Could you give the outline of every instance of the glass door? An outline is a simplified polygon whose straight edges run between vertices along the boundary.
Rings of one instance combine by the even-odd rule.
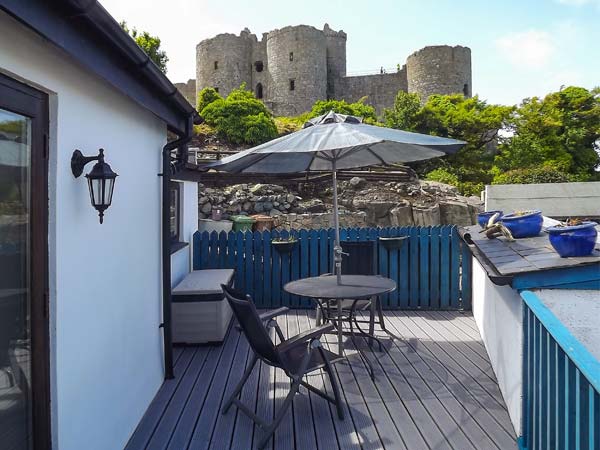
[[[43,97],[37,98],[15,89],[12,80],[6,81],[3,76],[0,80],[0,444],[1,449],[26,450],[48,447],[42,430],[41,439],[35,436],[44,419],[38,412],[47,410],[47,317],[45,301],[46,270],[44,245],[40,246],[40,234],[46,232],[45,211],[42,199],[47,198],[47,189],[33,178],[45,166],[44,159],[43,111]],[[46,403],[44,409],[38,402]]]

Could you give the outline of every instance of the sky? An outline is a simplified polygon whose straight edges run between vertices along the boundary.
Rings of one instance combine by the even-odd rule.
[[[195,77],[195,46],[202,40],[224,32],[237,34],[246,27],[260,38],[263,32],[289,25],[308,24],[321,29],[326,22],[335,30],[343,29],[347,34],[347,72],[377,71],[380,67],[395,68],[398,63],[404,64],[407,56],[424,46],[444,44],[469,46],[472,52],[473,93],[490,103],[517,104],[524,98],[543,95],[569,85],[583,86],[589,89],[600,85],[600,0],[416,0],[412,1],[390,0],[295,0],[99,0],[115,19],[127,21],[128,25],[158,35],[169,58],[167,76],[174,82],[182,82]]]

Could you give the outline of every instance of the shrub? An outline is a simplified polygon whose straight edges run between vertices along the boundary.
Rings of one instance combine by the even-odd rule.
[[[221,95],[213,88],[208,87],[203,89],[198,93],[197,98],[197,110],[200,114],[203,109],[211,103],[217,100],[222,99]]]
[[[574,181],[575,177],[559,170],[553,167],[543,166],[539,167],[512,170],[502,173],[498,173],[494,178],[492,184],[522,184],[545,183],[557,183]]]
[[[479,197],[481,192],[485,189],[485,184],[481,182],[475,182],[467,181],[465,182],[459,182],[457,186],[460,193],[465,196],[472,196],[474,195]]]
[[[435,181],[455,186],[458,186],[459,181],[457,176],[453,173],[444,168],[438,168],[426,174],[425,179],[431,181]]]
[[[277,128],[270,113],[262,102],[254,97],[253,93],[245,90],[245,85],[232,91],[225,99],[219,98],[208,104],[200,113],[207,124],[215,128],[218,134],[234,144],[258,144],[277,137]]]

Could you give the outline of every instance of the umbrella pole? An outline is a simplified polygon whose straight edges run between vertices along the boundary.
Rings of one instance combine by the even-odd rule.
[[[337,183],[336,160],[333,158],[332,163],[333,198],[333,217],[335,234],[334,249],[334,267],[338,285],[341,285],[341,273],[342,253],[342,249],[340,244],[339,227],[338,193],[337,187]]]

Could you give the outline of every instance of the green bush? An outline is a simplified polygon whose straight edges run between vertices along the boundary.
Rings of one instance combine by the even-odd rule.
[[[465,182],[459,182],[457,186],[460,193],[465,196],[480,196],[480,193],[485,189],[485,184],[481,182],[473,182],[467,181]]]
[[[217,100],[222,99],[222,96],[213,88],[208,87],[203,89],[198,93],[197,98],[197,110],[200,114],[203,109],[211,103]]]
[[[259,144],[277,137],[277,128],[270,113],[262,102],[254,97],[253,92],[245,90],[245,85],[232,91],[225,99],[219,98],[213,101],[201,110],[200,114],[207,124],[215,128],[218,134],[234,144]]]
[[[457,176],[453,173],[444,168],[438,168],[428,173],[425,177],[426,180],[439,182],[455,186],[458,186],[459,181]]]
[[[557,183],[574,181],[576,177],[561,171],[553,167],[543,166],[542,167],[519,169],[512,170],[502,173],[498,173],[494,178],[492,184],[522,184],[545,183]]]

